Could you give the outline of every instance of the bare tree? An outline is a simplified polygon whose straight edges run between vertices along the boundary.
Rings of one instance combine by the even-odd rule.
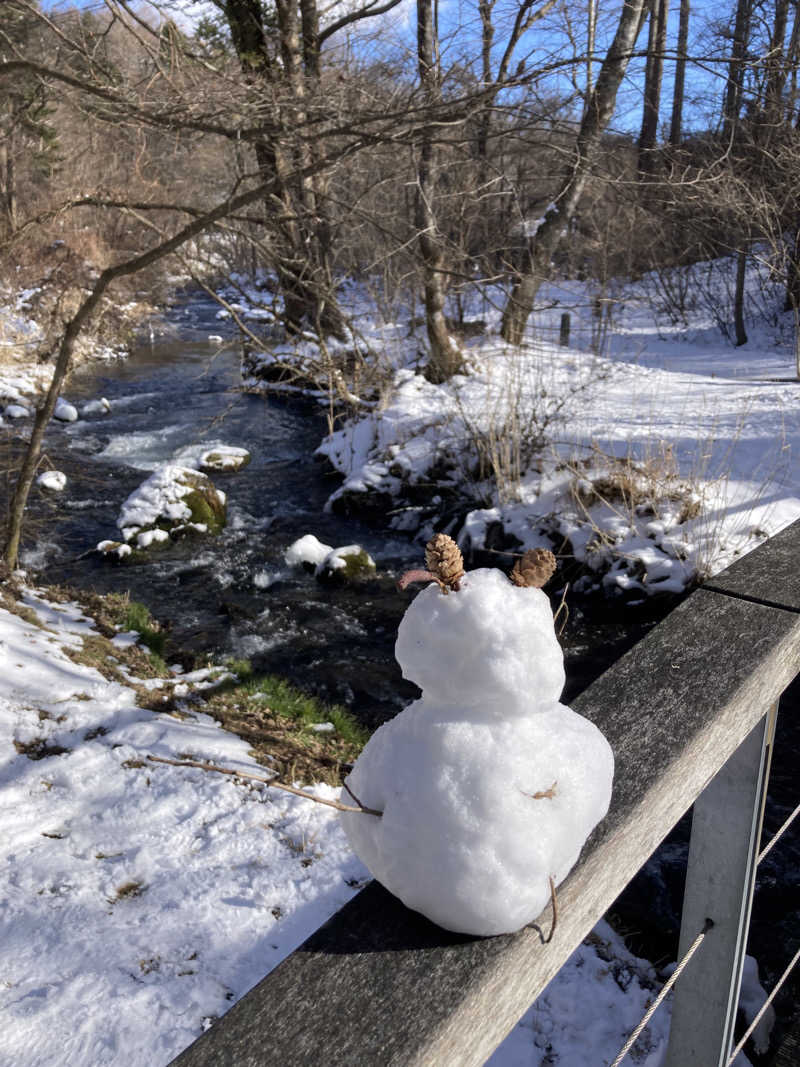
[[[640,175],[647,176],[652,172],[657,139],[664,57],[666,41],[669,0],[650,0],[650,24],[645,75],[643,112],[642,123],[638,143],[638,167]]]
[[[575,212],[587,182],[603,135],[614,109],[618,88],[625,74],[641,25],[644,0],[625,0],[613,40],[602,64],[597,81],[590,95],[574,148],[574,155],[562,176],[560,187],[550,208],[535,233],[528,238],[525,269],[515,282],[504,310],[501,336],[511,344],[520,344],[540,285],[549,273],[552,255],[559,244]]]
[[[687,48],[688,44],[690,20],[690,0],[680,0],[680,7],[675,74],[669,142],[673,147],[677,147],[681,144],[682,134],[683,112],[685,90],[685,80],[688,55]]]

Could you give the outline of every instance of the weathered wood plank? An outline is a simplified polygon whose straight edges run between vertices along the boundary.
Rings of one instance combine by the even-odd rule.
[[[791,610],[800,611],[800,520],[787,527],[781,532],[713,578],[703,587],[709,590],[716,590],[733,595],[744,596],[766,603],[783,606]]]
[[[260,983],[219,1022],[174,1061],[175,1067],[243,1067],[312,1065],[321,1061],[409,1067],[426,1064],[481,1065],[682,815],[800,669],[800,615],[701,590],[695,593],[581,696],[574,707],[602,727],[616,754],[616,775],[611,811],[587,844],[580,863],[559,890],[559,926],[553,942],[545,947],[534,927],[509,936],[479,940],[450,935],[410,912],[376,883],[369,886]]]

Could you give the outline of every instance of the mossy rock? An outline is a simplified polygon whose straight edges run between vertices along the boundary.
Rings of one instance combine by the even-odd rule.
[[[224,498],[208,479],[204,479],[206,484],[201,484],[184,497],[184,501],[191,512],[190,522],[207,526],[209,534],[218,534],[226,524],[226,509]]]
[[[340,584],[354,582],[374,577],[376,572],[375,562],[361,546],[353,545],[333,550],[316,569],[316,576],[319,581],[325,583]]]
[[[234,472],[242,469],[250,462],[251,456],[247,449],[225,446],[217,449],[212,449],[202,454],[200,458],[200,466],[205,470],[210,470],[222,472]]]
[[[217,489],[206,475],[196,470],[175,465],[168,465],[159,469],[125,500],[118,521],[125,541],[132,550],[147,552],[159,544],[166,545],[170,540],[190,533],[201,534],[218,534],[226,524],[226,495]]]

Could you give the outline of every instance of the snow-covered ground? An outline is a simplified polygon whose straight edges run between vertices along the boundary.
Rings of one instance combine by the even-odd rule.
[[[398,529],[421,530],[423,538],[443,526],[449,489],[476,500],[458,537],[462,546],[483,547],[488,528],[499,525],[522,549],[543,546],[565,549],[589,567],[582,587],[637,594],[680,591],[693,581],[714,574],[800,515],[800,389],[787,316],[754,320],[747,346],[732,347],[705,306],[686,309],[684,322],[661,321],[645,281],[618,291],[606,327],[593,317],[591,291],[580,283],[551,284],[539,294],[544,309],[533,317],[524,347],[512,348],[498,340],[499,301],[474,308],[486,331],[463,345],[468,372],[438,386],[401,364],[380,403],[346,420],[318,449],[344,477],[329,503],[358,505],[358,495],[379,494]],[[571,314],[573,348],[557,344],[560,316]],[[420,487],[433,483],[441,489],[441,512],[434,495],[418,504]],[[753,275],[750,289],[760,293],[759,278]]]
[[[137,707],[134,686],[111,680],[67,655],[92,638],[92,626],[75,604],[51,604],[32,591],[23,600],[42,625],[0,608],[0,910],[3,926],[0,964],[0,1063],[15,1067],[165,1065],[358,890],[368,874],[348,848],[336,811],[301,798],[194,769],[149,763],[146,756],[199,758],[263,775],[244,743],[191,705],[174,715]],[[611,1062],[661,983],[650,965],[633,957],[609,926],[601,922],[494,1055],[491,1067],[580,1067]],[[632,1062],[655,1067],[662,1061],[669,1021],[668,1001],[643,1035]],[[146,689],[208,685],[207,671],[145,684]],[[758,986],[750,981],[747,995],[758,1005]],[[338,791],[318,784],[316,794],[331,797]],[[120,649],[131,640],[119,635]]]

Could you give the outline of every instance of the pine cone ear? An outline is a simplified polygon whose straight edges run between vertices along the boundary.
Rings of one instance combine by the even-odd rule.
[[[550,580],[556,569],[556,559],[552,552],[546,549],[534,549],[526,552],[515,564],[510,575],[511,582],[520,587],[532,587],[541,588]]]
[[[451,589],[458,591],[460,584],[460,580],[464,575],[463,556],[455,541],[446,534],[438,533],[426,544],[425,559],[427,568],[446,590]]]

